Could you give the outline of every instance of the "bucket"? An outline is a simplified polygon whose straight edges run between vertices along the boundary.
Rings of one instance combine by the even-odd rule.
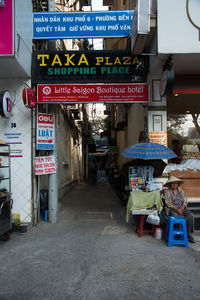
[[[157,227],[154,234],[154,239],[159,240],[163,239],[162,238],[162,232],[163,232],[161,228],[159,227]]]

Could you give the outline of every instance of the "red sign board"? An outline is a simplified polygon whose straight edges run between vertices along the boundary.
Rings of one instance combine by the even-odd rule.
[[[24,104],[26,108],[31,108],[31,109],[36,107],[36,96],[34,90],[31,88],[24,88],[22,92],[22,96]]]
[[[37,85],[38,103],[88,103],[92,102],[123,103],[147,103],[149,99],[148,84],[144,83],[132,83],[128,84],[55,84],[48,84],[50,85],[41,84]]]

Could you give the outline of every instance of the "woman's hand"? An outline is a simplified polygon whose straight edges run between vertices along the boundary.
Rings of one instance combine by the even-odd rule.
[[[183,212],[185,208],[185,206],[181,206],[180,210]]]
[[[183,216],[183,214],[181,208],[180,209],[176,207],[173,207],[173,208],[175,211],[179,216]]]
[[[182,208],[178,209],[177,210],[178,215],[183,216],[183,214],[181,209]]]

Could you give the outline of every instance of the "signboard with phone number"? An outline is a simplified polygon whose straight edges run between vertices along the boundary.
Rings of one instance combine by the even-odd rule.
[[[48,114],[38,113],[37,118],[37,146],[36,144],[37,150],[54,150],[54,115],[50,114]]]
[[[95,102],[112,103],[147,103],[149,99],[148,86],[149,85],[145,83],[141,84],[136,84],[75,84],[67,84],[57,85],[53,84],[47,85],[43,85],[41,84],[37,85],[38,103],[91,103]]]
[[[39,157],[35,157],[35,175],[44,175],[56,173],[56,169],[55,160],[54,156],[43,156]]]

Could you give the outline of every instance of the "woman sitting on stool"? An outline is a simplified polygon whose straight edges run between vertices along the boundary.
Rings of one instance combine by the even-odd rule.
[[[191,211],[187,209],[187,199],[185,195],[183,190],[181,189],[179,185],[184,183],[183,181],[174,176],[171,176],[165,184],[166,185],[163,186],[168,188],[164,190],[164,196],[166,207],[166,213],[170,216],[177,216],[184,217],[186,218],[188,237],[188,241],[194,243],[195,243],[195,240],[192,234],[194,230],[194,217]]]

